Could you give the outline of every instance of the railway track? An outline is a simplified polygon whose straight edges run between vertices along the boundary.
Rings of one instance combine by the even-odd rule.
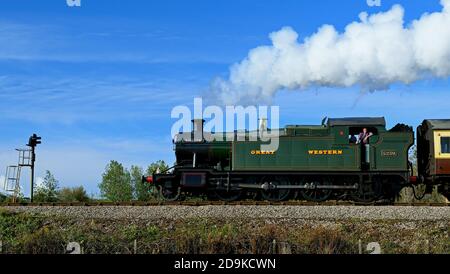
[[[0,203],[0,207],[13,206],[35,207],[44,206],[48,207],[55,206],[61,207],[106,206],[194,206],[221,206],[225,205],[234,206],[310,206],[416,206],[443,207],[450,206],[450,203],[431,203],[425,202],[403,203],[376,202],[368,203],[362,203],[347,201],[331,201],[323,202],[293,201],[274,202],[264,201],[237,201],[233,202],[215,201],[163,201],[145,202],[134,201],[130,202],[81,202],[59,203]]]

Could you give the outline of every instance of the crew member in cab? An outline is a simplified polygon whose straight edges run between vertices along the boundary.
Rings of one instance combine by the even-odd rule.
[[[360,143],[364,144],[368,144],[368,141],[369,137],[373,136],[373,134],[372,132],[368,132],[367,128],[363,128],[362,132],[359,134],[357,144],[361,144]]]

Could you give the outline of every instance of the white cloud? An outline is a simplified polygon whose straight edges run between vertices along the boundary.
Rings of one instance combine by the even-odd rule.
[[[227,64],[231,60],[225,56],[207,55],[202,51],[198,52],[184,51],[166,53],[163,49],[175,41],[186,40],[197,42],[205,37],[192,37],[160,30],[144,31],[136,31],[132,29],[128,29],[122,25],[125,29],[115,26],[98,24],[94,28],[94,32],[82,31],[76,32],[70,27],[71,23],[58,25],[50,24],[24,24],[8,21],[0,20],[0,60],[27,61],[41,62],[42,61],[76,63],[98,62],[115,63],[162,64],[189,64],[196,63]],[[126,40],[131,44],[141,45],[143,50],[129,50],[129,47],[109,47],[119,41]],[[223,37],[216,35],[214,38],[223,40]]]
[[[100,79],[85,79],[81,77],[66,77],[62,78],[52,77],[0,76],[0,114],[1,118],[20,119],[33,122],[43,123],[56,122],[67,124],[72,124],[79,121],[102,122],[109,120],[127,119],[131,120],[142,119],[150,120],[170,117],[170,106],[180,105],[185,99],[180,95],[180,89],[175,88],[180,84],[168,82],[164,84],[164,79],[159,78],[155,80],[128,77]],[[188,84],[183,87],[182,92],[193,94],[196,88],[192,85]],[[23,100],[23,97],[33,96],[33,100]],[[151,111],[146,106],[151,105]]]
[[[401,5],[396,5],[386,12],[370,15],[364,12],[360,14],[360,21],[348,24],[343,33],[338,33],[334,26],[324,25],[314,34],[305,38],[303,42],[298,42],[298,34],[289,26],[269,35],[273,45],[258,47],[250,51],[246,59],[231,67],[229,80],[218,78],[213,83],[211,89],[224,103],[251,102],[258,100],[270,100],[276,92],[282,89],[305,89],[311,87],[344,87],[359,86],[363,89],[371,91],[387,89],[391,84],[398,83],[409,84],[427,77],[450,77],[450,0],[441,0],[443,11],[424,15],[405,28],[404,19],[404,10]]]

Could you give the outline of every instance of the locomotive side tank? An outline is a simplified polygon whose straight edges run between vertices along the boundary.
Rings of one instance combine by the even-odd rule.
[[[301,171],[322,172],[326,171],[343,172],[372,171],[381,172],[385,171],[402,173],[406,176],[408,172],[408,151],[414,141],[412,129],[407,127],[400,131],[395,128],[387,132],[384,118],[343,118],[341,119],[329,119],[327,125],[319,126],[287,126],[280,135],[278,151],[259,151],[261,142],[238,141],[233,143],[233,170],[238,171]],[[366,145],[358,144],[352,141],[352,137],[362,132],[364,127],[372,134]]]

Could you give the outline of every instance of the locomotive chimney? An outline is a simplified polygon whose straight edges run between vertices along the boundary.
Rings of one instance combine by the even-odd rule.
[[[205,120],[201,119],[193,119],[192,122],[192,129],[193,141],[196,142],[202,142],[204,138],[203,133],[203,127]]]

